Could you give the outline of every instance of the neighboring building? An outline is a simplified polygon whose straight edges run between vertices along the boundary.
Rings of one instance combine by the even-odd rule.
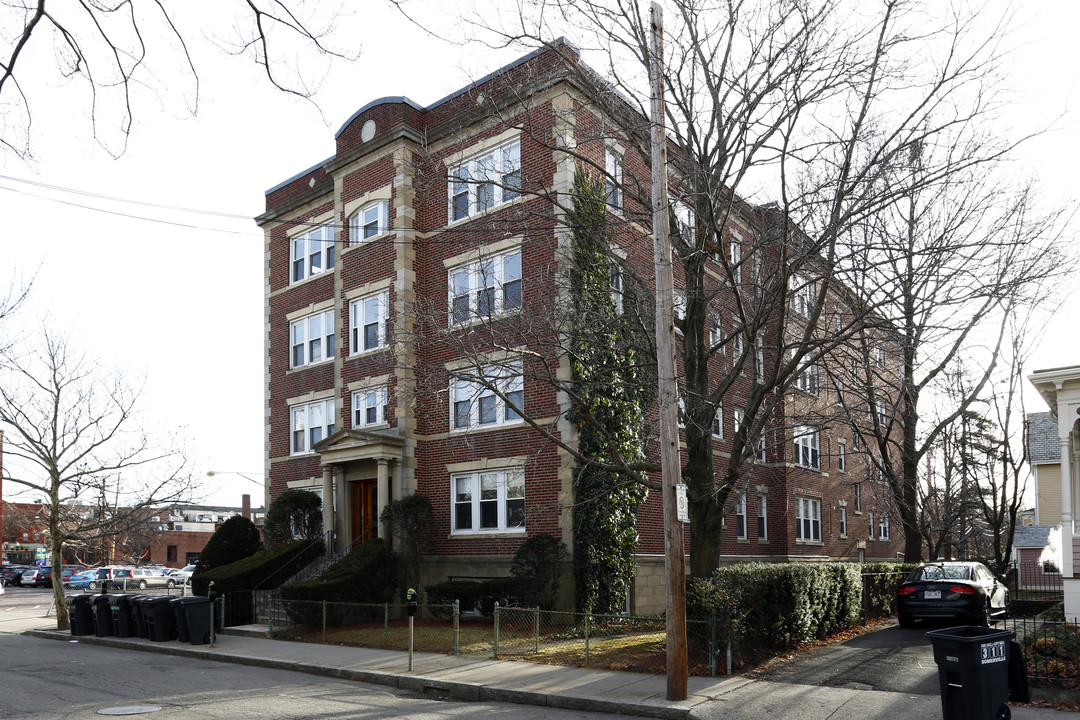
[[[116,536],[105,536],[89,541],[84,547],[64,549],[64,563],[92,565],[129,562],[131,553],[144,548],[140,564],[151,563],[179,567],[195,562],[206,543],[220,524],[234,515],[244,515],[261,527],[265,516],[264,508],[250,508],[250,496],[244,494],[242,507],[187,505],[177,505],[148,513],[145,532],[134,532]],[[17,503],[1,502],[0,506],[5,519],[3,543],[4,559],[14,562],[27,563],[41,561],[51,550],[48,531],[48,507],[39,503]],[[65,506],[65,510],[86,519],[97,517],[101,510],[95,507]]]
[[[1051,409],[1047,417],[1029,417],[1028,449],[1030,460],[1036,474],[1038,503],[1046,506],[1037,508],[1039,523],[1045,525],[1060,520],[1062,556],[1061,575],[1064,587],[1065,615],[1069,618],[1080,617],[1080,579],[1075,573],[1080,547],[1075,522],[1076,512],[1080,504],[1078,474],[1080,439],[1078,435],[1078,416],[1080,412],[1080,365],[1036,371],[1027,377]]]
[[[551,352],[550,337],[493,338],[475,318],[483,315],[496,327],[520,317],[522,307],[555,305],[567,240],[548,199],[533,189],[568,197],[576,164],[565,148],[617,178],[647,178],[649,172],[610,133],[583,84],[557,70],[565,63],[578,65],[576,49],[563,44],[522,59],[426,108],[400,97],[376,100],[359,109],[337,132],[335,155],[266,191],[266,211],[256,219],[264,231],[267,504],[289,488],[305,488],[323,497],[324,522],[339,549],[368,537],[388,537],[378,518],[388,502],[419,491],[430,497],[435,510],[437,546],[426,556],[425,581],[505,575],[511,558],[526,536],[553,533],[571,546],[572,459],[528,426],[515,407],[574,442],[573,429],[563,417],[568,401],[527,372],[525,355]],[[849,423],[820,421],[835,416],[845,390],[825,381],[840,374],[825,366],[806,369],[806,378],[782,404],[757,463],[760,467],[724,528],[723,550],[731,559],[894,559],[904,540],[888,489],[872,471]],[[638,574],[630,605],[638,612],[656,612],[665,606],[660,502],[654,492],[639,511]],[[651,271],[651,248],[642,228],[625,222],[615,239],[625,263]],[[712,441],[718,454],[729,447],[746,384],[738,386],[718,416]],[[761,218],[753,212],[732,220],[732,238],[748,238]],[[462,375],[486,371],[500,392],[480,391]],[[608,183],[608,202],[616,216],[628,200],[617,183]],[[870,356],[883,364],[896,358],[883,339]],[[866,411],[866,423],[890,412],[884,405]],[[829,297],[828,319],[842,311],[840,300]],[[748,342],[744,351],[765,358],[768,351]],[[730,326],[730,311],[717,307],[719,323]],[[480,363],[466,346],[486,352]]]

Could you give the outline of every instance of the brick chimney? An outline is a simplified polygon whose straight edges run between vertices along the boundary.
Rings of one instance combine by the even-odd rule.
[[[250,494],[242,494],[242,516],[250,520],[252,519]]]

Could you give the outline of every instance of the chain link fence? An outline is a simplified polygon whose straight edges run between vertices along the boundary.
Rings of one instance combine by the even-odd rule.
[[[666,670],[666,626],[664,617],[589,614],[496,606],[491,616],[461,611],[457,605],[424,605],[420,605],[413,620],[413,649],[418,652],[458,654],[572,666],[661,673]],[[364,604],[299,601],[270,598],[263,618],[275,638],[309,642],[404,651],[409,649],[409,621],[404,604]],[[687,621],[688,652],[691,675],[713,676],[728,673],[739,655],[736,644],[728,645],[719,621],[712,619]]]

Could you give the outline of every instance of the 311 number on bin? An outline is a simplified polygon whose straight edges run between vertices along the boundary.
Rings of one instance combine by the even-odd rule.
[[[984,643],[981,646],[981,664],[985,664],[1001,662],[1006,662],[1006,645],[1004,640],[994,642]]]

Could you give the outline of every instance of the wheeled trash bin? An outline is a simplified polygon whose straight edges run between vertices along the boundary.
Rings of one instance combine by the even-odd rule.
[[[926,632],[932,643],[935,661],[938,666],[939,686],[944,720],[1006,720],[1012,716],[1006,703],[1009,698],[1009,664],[1010,644],[1015,635],[1012,631],[994,629],[978,626],[961,626]]]
[[[211,636],[211,625],[214,606],[208,598],[199,596],[186,596],[176,599],[177,606],[184,617],[189,637],[188,641],[194,645],[206,644],[210,642]]]
[[[110,604],[111,595],[105,594],[97,594],[91,596],[90,601],[93,616],[94,634],[98,637],[114,636],[113,619]]]
[[[109,605],[112,617],[114,635],[121,638],[138,637],[138,628],[137,623],[132,614],[132,596],[125,594],[108,594]]]
[[[175,622],[173,612],[170,603],[170,598],[165,596],[143,596],[139,601],[147,632],[148,638],[152,641],[167,641],[175,638]]]
[[[72,636],[84,636],[94,634],[93,613],[90,602],[91,595],[85,594],[79,594],[68,597],[66,602],[69,616],[70,630]]]

